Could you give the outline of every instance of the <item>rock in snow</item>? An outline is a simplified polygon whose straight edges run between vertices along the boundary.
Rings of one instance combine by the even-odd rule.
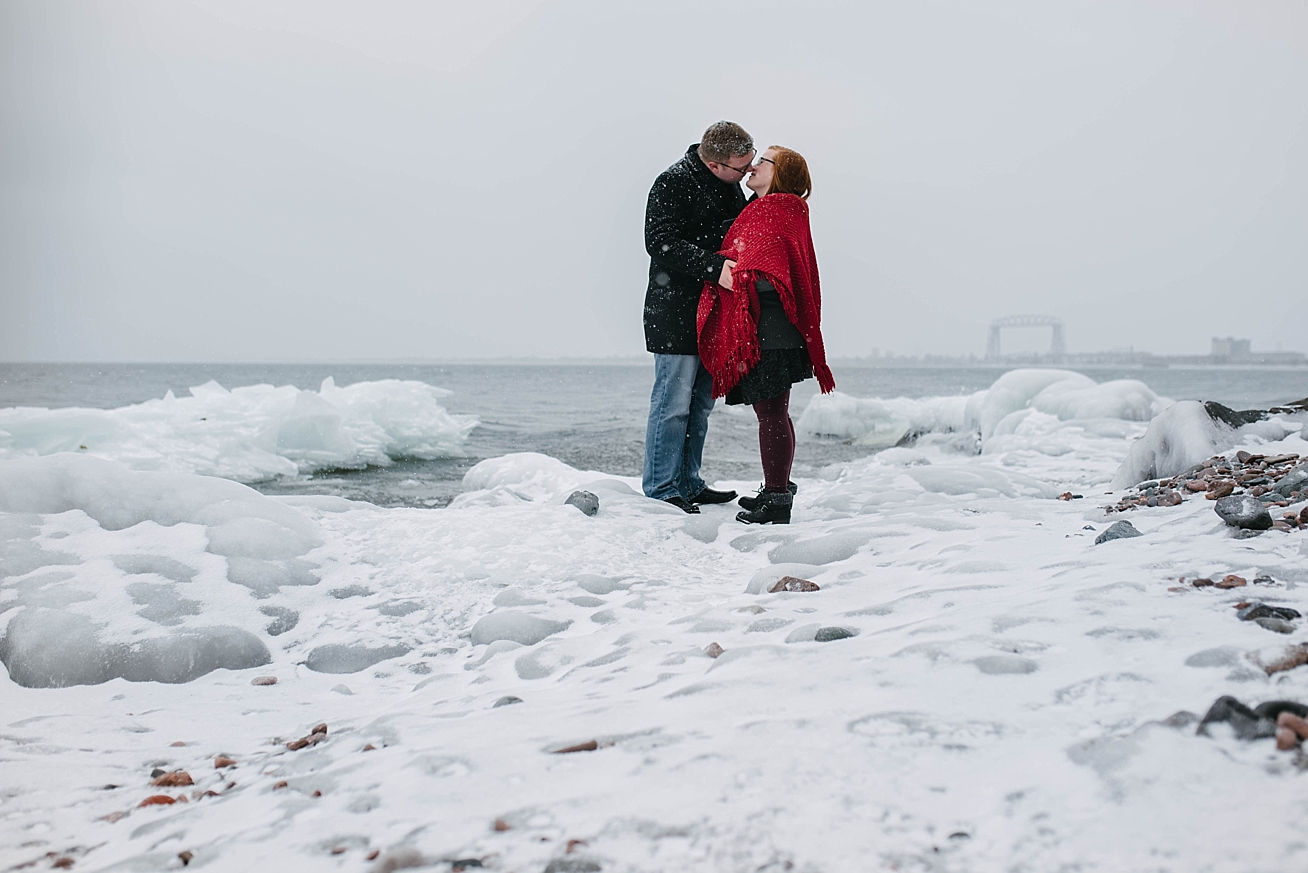
[[[1143,536],[1129,521],[1119,520],[1111,525],[1096,537],[1095,545],[1119,539]]]
[[[1214,510],[1229,526],[1253,530],[1266,530],[1272,527],[1273,519],[1265,506],[1255,498],[1246,494],[1223,497],[1215,502]]]

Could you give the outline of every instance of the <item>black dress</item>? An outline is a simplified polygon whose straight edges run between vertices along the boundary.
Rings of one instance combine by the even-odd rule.
[[[794,384],[812,377],[812,365],[802,336],[797,328],[788,319],[776,290],[766,278],[759,278],[756,288],[760,305],[758,332],[761,354],[760,360],[725,397],[726,403],[731,405],[752,404],[783,394]]]

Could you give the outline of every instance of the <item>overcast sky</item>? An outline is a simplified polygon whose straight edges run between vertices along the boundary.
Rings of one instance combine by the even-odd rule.
[[[1293,2],[848,2],[836,3],[571,0],[401,3],[4,0],[0,23],[0,360],[324,360],[642,355],[641,311],[648,264],[641,227],[648,186],[715,119],[737,120],[763,145],[780,142],[807,155],[815,182],[811,204],[829,353],[983,353],[990,319],[1038,312],[1063,318],[1072,352],[1130,346],[1162,353],[1206,353],[1212,334],[1251,337],[1255,349],[1308,348],[1308,4]],[[1048,331],[1004,336],[1009,349],[1047,346]]]

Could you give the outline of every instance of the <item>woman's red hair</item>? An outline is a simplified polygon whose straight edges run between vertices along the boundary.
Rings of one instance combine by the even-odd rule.
[[[798,152],[784,147],[773,145],[768,148],[777,152],[772,160],[774,172],[767,194],[778,193],[786,193],[798,196],[806,200],[811,192],[811,180],[806,161]]]

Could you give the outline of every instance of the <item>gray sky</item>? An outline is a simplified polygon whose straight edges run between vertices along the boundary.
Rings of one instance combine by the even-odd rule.
[[[1308,5],[1295,2],[888,2],[616,3],[611,0],[389,3],[5,0],[0,22],[0,360],[308,360],[641,354],[646,259],[641,232],[645,199],[651,181],[716,119],[740,121],[762,145],[779,142],[805,153],[814,176],[813,225],[824,290],[824,328],[830,353],[981,353],[992,317],[1037,312],[1063,318],[1072,352],[1128,346],[1165,353],[1205,352],[1212,334],[1252,337],[1255,349],[1308,348]],[[1005,335],[1006,350],[1046,346],[1048,332]]]

